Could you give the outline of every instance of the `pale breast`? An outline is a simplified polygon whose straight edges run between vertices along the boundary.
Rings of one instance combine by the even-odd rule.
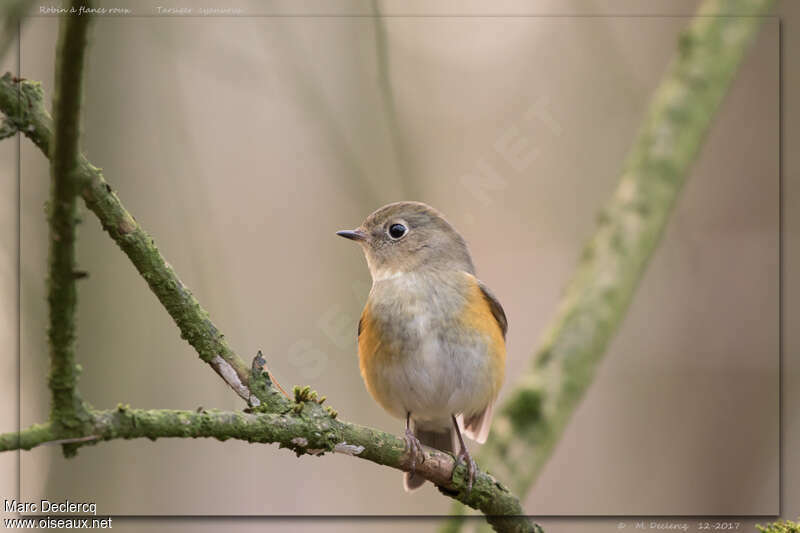
[[[360,367],[369,391],[384,408],[395,416],[402,418],[410,411],[419,422],[429,421],[434,425],[448,425],[451,414],[480,412],[495,397],[496,389],[494,376],[497,365],[492,363],[492,336],[464,320],[474,278],[464,273],[449,272],[442,274],[407,274],[395,276],[375,283],[364,311],[359,339]]]

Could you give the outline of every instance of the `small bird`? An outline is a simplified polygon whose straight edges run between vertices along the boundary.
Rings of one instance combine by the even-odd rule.
[[[471,490],[477,468],[464,443],[462,432],[481,444],[486,440],[492,419],[493,405],[503,381],[505,369],[507,320],[501,304],[488,288],[478,279],[465,241],[437,210],[420,202],[397,202],[382,207],[373,213],[356,229],[336,232],[340,236],[358,242],[364,251],[373,283],[358,325],[358,350],[360,370],[369,394],[390,414],[406,421],[405,437],[411,458],[411,472],[404,473],[404,487],[408,492],[419,487],[426,481],[414,473],[417,461],[424,458],[420,443],[452,453],[458,443],[457,462],[463,459],[468,469],[467,491]]]

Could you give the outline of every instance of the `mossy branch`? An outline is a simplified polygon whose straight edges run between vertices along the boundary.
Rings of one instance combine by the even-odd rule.
[[[515,493],[523,495],[527,493],[549,457],[575,409],[593,379],[596,367],[624,317],[637,286],[658,243],[676,199],[714,116],[754,35],[771,4],[772,0],[706,0],[679,40],[678,53],[653,97],[642,126],[622,170],[618,186],[606,208],[601,212],[595,233],[584,249],[576,271],[534,357],[534,363],[521,377],[496,415],[489,439],[478,454],[479,461],[508,482]],[[444,531],[458,531],[462,521],[455,517],[444,526]],[[457,506],[452,513],[464,513],[463,507]]]
[[[250,404],[252,413],[145,411],[122,408],[115,411],[87,411],[87,418],[81,426],[66,434],[53,422],[28,428],[20,432],[0,435],[0,451],[20,448],[25,449],[47,442],[65,443],[75,447],[113,438],[205,437],[242,439],[252,442],[276,442],[297,452],[315,455],[329,451],[344,453],[404,471],[411,469],[405,441],[387,433],[337,420],[335,411],[322,407],[309,389],[298,389],[293,401],[277,390],[262,358],[258,355],[250,368],[228,345],[205,311],[161,255],[153,240],[124,207],[99,170],[81,156],[77,170],[79,192],[88,206],[99,218],[104,228],[131,260],[178,326],[182,335],[230,386]],[[453,456],[426,447],[424,463],[417,465],[417,473],[438,486],[444,494],[482,512],[496,530],[514,532],[542,531],[527,519],[517,498],[491,475],[479,471],[471,492],[466,491],[464,465],[456,466]],[[0,78],[0,109],[6,116],[6,124],[30,138],[46,155],[53,142],[52,121],[43,104],[42,90],[39,83],[16,79],[7,73]]]
[[[78,220],[77,194],[79,189],[78,182],[80,123],[83,72],[89,17],[66,16],[61,19],[59,34],[55,81],[54,112],[54,139],[50,161],[51,187],[48,207],[50,236],[48,283],[50,366],[49,386],[52,394],[51,422],[59,426],[62,432],[76,431],[86,420],[86,410],[76,388],[80,369],[75,362],[75,316],[77,301],[75,256],[76,227]],[[75,451],[70,445],[64,445],[64,453],[68,455]],[[76,8],[78,1],[71,3]]]
[[[144,410],[121,406],[113,410],[90,410],[88,423],[82,426],[81,431],[65,434],[60,426],[53,422],[32,426],[20,432],[0,435],[0,452],[16,449],[29,449],[47,443],[94,444],[105,440],[143,438],[214,438],[221,441],[236,439],[254,443],[277,443],[280,448],[288,448],[299,456],[306,455],[320,456],[326,453],[342,453],[401,470],[410,470],[410,460],[404,440],[388,433],[338,420],[311,395],[300,395],[299,402],[284,413],[261,412],[259,408],[251,412],[227,412],[199,409],[195,411],[163,410]],[[417,473],[437,484],[444,493],[486,514],[489,522],[499,531],[528,532],[541,531],[524,517],[518,500],[490,474],[480,472],[469,495],[465,490],[465,468],[461,463],[453,474],[455,463],[451,454],[425,447],[425,461],[417,465]]]

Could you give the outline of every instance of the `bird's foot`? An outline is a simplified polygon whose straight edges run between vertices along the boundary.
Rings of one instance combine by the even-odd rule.
[[[477,470],[477,465],[465,447],[462,447],[456,457],[456,468],[461,460],[464,461],[467,471],[467,484],[466,491],[469,495],[473,486]]]
[[[415,473],[418,460],[421,464],[424,460],[424,454],[421,443],[410,428],[406,428],[404,438],[406,442],[411,464],[411,474]]]

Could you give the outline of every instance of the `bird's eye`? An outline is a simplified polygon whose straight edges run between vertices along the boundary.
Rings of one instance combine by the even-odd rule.
[[[388,232],[390,237],[396,240],[402,238],[407,232],[407,228],[403,224],[395,223],[390,226]]]

